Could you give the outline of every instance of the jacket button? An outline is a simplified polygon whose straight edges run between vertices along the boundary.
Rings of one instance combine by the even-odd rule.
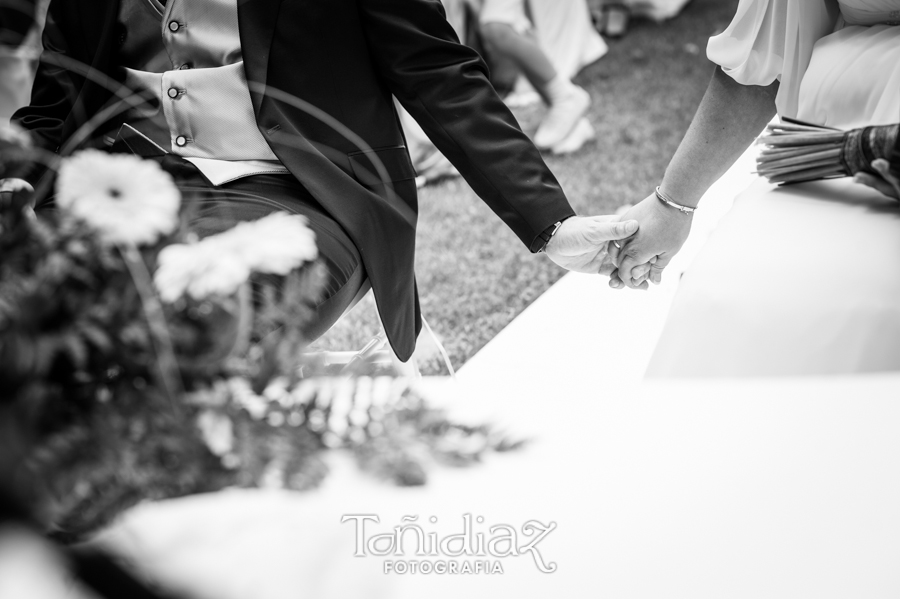
[[[187,141],[186,137],[182,136],[178,136],[175,140],[176,145],[180,147],[184,147],[186,145]]]
[[[177,97],[179,94],[179,90],[173,87],[168,89],[167,93],[169,97],[173,99]]]
[[[171,32],[176,32],[180,29],[181,25],[176,21],[170,21],[168,27]]]

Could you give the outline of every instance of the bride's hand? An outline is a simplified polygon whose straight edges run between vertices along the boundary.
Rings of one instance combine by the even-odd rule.
[[[655,284],[659,284],[664,270],[672,258],[681,248],[688,236],[692,221],[692,215],[683,213],[660,202],[653,193],[620,217],[624,220],[637,220],[640,224],[640,229],[634,236],[620,243],[621,249],[611,242],[609,246],[610,255],[619,270],[610,278],[610,286],[616,288],[624,285],[630,288],[648,288],[643,276],[649,263],[649,280]]]
[[[891,174],[889,161],[883,159],[877,159],[871,163],[873,168],[882,176],[880,177],[864,172],[857,173],[854,177],[854,181],[868,186],[890,197],[900,200],[900,180]]]

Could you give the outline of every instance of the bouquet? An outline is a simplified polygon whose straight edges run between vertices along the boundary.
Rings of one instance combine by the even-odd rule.
[[[42,518],[58,537],[71,541],[91,532],[134,503],[235,486],[301,489],[314,488],[328,472],[322,454],[338,448],[351,451],[363,469],[402,485],[424,484],[429,461],[471,464],[488,451],[503,451],[518,446],[487,426],[458,425],[430,405],[412,385],[387,371],[364,377],[318,377],[314,364],[303,362],[304,326],[311,318],[326,274],[318,261],[314,236],[302,216],[277,212],[200,240],[190,229],[192,205],[156,162],[87,149],[61,161],[56,184],[56,210],[35,218],[27,191],[4,195],[0,219],[0,406],[15,416],[29,436],[17,476],[30,482]]]
[[[871,164],[878,159],[889,160],[894,150],[898,132],[898,125],[876,126],[843,131],[782,117],[782,122],[768,125],[765,134],[757,141],[764,145],[757,159],[758,173],[764,176],[771,182],[785,184],[828,178],[853,176],[860,172],[877,176],[881,175]]]

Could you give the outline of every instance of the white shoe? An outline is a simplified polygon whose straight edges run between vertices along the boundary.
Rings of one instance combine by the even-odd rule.
[[[540,95],[537,91],[531,90],[525,90],[527,91],[513,92],[503,98],[504,103],[511,109],[516,108],[526,108],[531,106],[540,104],[543,101]]]
[[[537,130],[534,139],[535,144],[538,148],[543,150],[552,148],[567,138],[587,111],[590,105],[590,96],[583,88],[573,85],[571,92],[560,100],[551,106]]]
[[[460,176],[458,171],[441,152],[436,149],[428,157],[415,166],[418,173],[422,173],[415,180],[418,189],[439,180]]]
[[[587,143],[596,139],[596,131],[586,117],[582,117],[578,122],[572,131],[563,141],[552,147],[552,153],[555,155],[562,155],[572,153],[578,151]]]

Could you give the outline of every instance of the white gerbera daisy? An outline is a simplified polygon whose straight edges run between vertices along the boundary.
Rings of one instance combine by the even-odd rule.
[[[301,215],[291,215],[285,212],[276,212],[254,221],[240,223],[231,229],[220,234],[223,242],[246,263],[253,272],[285,275],[306,262],[314,260],[317,256],[317,248],[313,231],[307,227],[307,219]]]
[[[226,231],[206,238],[194,244],[176,244],[165,247],[159,254],[159,266],[153,279],[163,301],[172,303],[185,294],[198,300],[214,295],[231,295],[249,278],[251,272],[285,275],[318,256],[314,233],[306,226],[306,217],[277,212],[255,221],[241,223]]]
[[[222,457],[229,453],[233,450],[234,442],[234,436],[232,422],[227,416],[221,413],[210,410],[204,410],[198,417],[196,422],[203,439],[207,446],[213,454]]]
[[[171,303],[186,294],[198,301],[213,295],[230,295],[236,292],[241,285],[249,279],[250,269],[216,234],[193,244],[172,244],[162,249],[158,256],[158,267],[154,276],[154,282],[162,300]]]
[[[56,186],[56,201],[60,207],[97,230],[105,240],[116,243],[151,244],[161,236],[172,232],[178,225],[181,196],[171,177],[154,162],[125,154],[109,154],[96,150],[85,150],[63,160]]]

